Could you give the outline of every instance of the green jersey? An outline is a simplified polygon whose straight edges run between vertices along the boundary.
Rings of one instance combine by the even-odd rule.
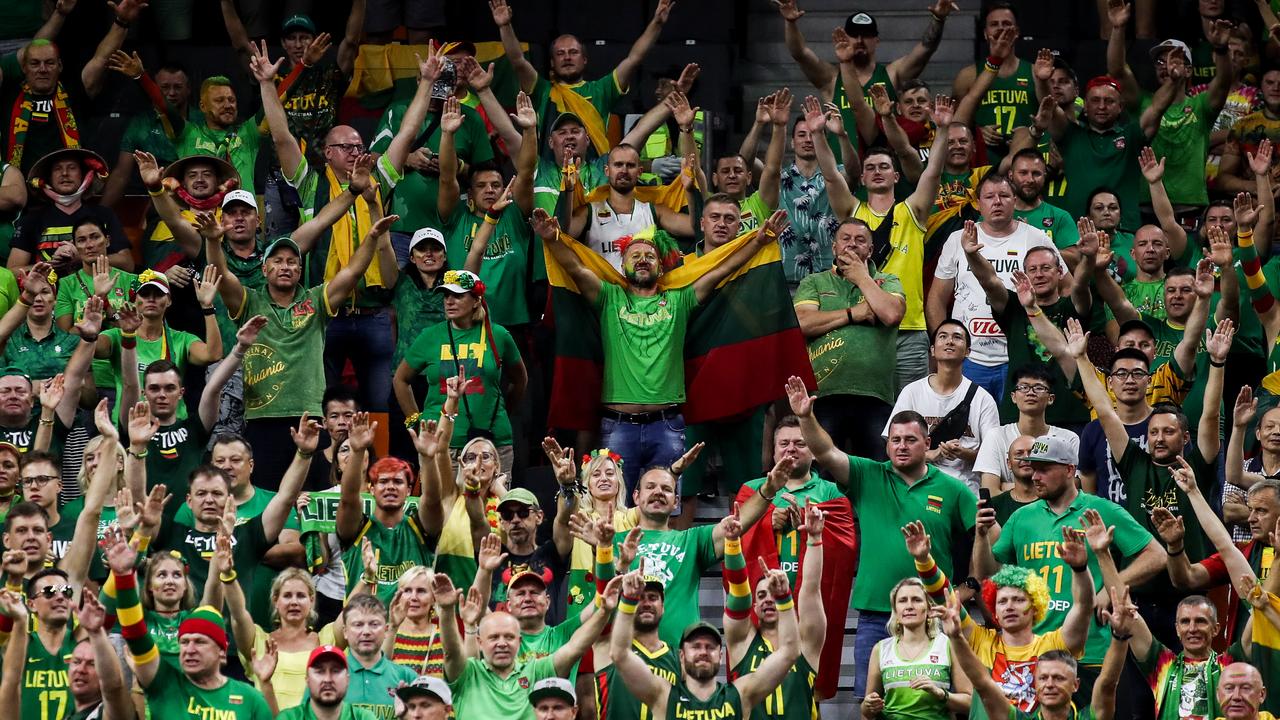
[[[575,83],[555,83],[579,96],[594,108],[606,127],[609,121],[609,116],[629,89],[621,87],[615,72],[592,80],[581,80]],[[539,137],[544,139],[551,137],[551,126],[562,112],[571,111],[571,107],[559,107],[551,97],[553,81],[539,75],[529,95],[543,122]],[[594,145],[589,141],[582,151],[585,156],[590,157],[595,155]]]
[[[665,588],[665,595],[673,600],[666,607],[659,629],[661,640],[676,647],[684,630],[699,619],[699,608],[697,602],[675,602],[676,598],[692,599],[697,597],[700,580],[703,573],[722,560],[722,552],[717,550],[713,537],[715,526],[705,525],[683,530],[642,530],[636,558],[629,569],[638,568],[640,560],[644,559],[645,574],[660,578]],[[615,536],[615,552],[619,552],[628,532],[618,532]]]
[[[1219,111],[1211,106],[1211,93],[1204,92],[1171,104],[1160,118],[1159,126],[1150,144],[1157,157],[1167,158],[1163,184],[1173,205],[1190,205],[1203,206],[1208,204],[1208,195],[1205,180],[1205,162],[1208,155],[1209,136]]]
[[[922,478],[910,484],[895,472],[889,461],[881,463],[849,455],[849,479],[846,491],[859,522],[862,538],[889,538],[909,521],[920,520],[932,538],[934,556],[939,566],[949,577],[953,576],[952,559],[954,542],[972,532],[976,512],[976,497],[964,482],[930,465]],[[915,571],[914,561],[902,543],[862,542],[859,546],[859,581],[855,585],[852,602],[855,609],[887,613],[891,610],[888,599],[890,590],[902,577],[910,577]]]
[[[165,323],[160,336],[153,340],[145,339],[139,334],[136,339],[137,366],[136,371],[139,377],[139,388],[144,387],[143,374],[147,366],[155,361],[163,359],[171,361],[177,366],[179,377],[184,376],[188,365],[191,347],[202,340],[194,334],[171,328]],[[123,377],[121,373],[121,332],[119,328],[109,328],[101,333],[101,337],[106,338],[110,344],[110,365],[117,397],[122,397],[123,389]],[[177,406],[177,419],[187,418],[186,402],[179,402]],[[118,404],[113,407],[113,421],[119,422],[119,409]]]
[[[595,686],[598,716],[602,720],[651,720],[651,714],[648,707],[632,694],[616,671],[616,666],[611,663],[603,670],[597,672],[595,676]],[[644,662],[652,674],[674,686],[682,673],[677,651],[663,641],[660,647],[652,652],[637,640],[632,640],[632,653]]]
[[[1082,425],[1090,420],[1089,410],[1071,389],[1072,384],[1058,368],[1053,356],[1040,340],[1024,308],[1013,292],[1006,290],[1006,301],[1001,311],[992,315],[1007,339],[1007,368],[1016,369],[1035,363],[1046,365],[1053,378],[1051,388],[1056,400],[1046,409],[1045,421],[1052,425]],[[1060,297],[1055,303],[1042,306],[1045,316],[1058,327],[1065,327],[1067,319],[1074,318],[1080,321],[1084,327],[1089,327],[1091,313],[1082,314],[1077,311],[1072,298]],[[1001,423],[1012,423],[1018,419],[1019,412],[1012,400],[1012,393],[1006,393],[999,403]]]
[[[266,701],[258,690],[251,685],[227,677],[224,684],[215,689],[205,689],[191,682],[184,672],[162,661],[157,667],[156,675],[144,692],[151,717],[169,720],[272,720],[272,714]]]
[[[844,493],[834,483],[819,477],[816,471],[811,470],[810,475],[806,482],[798,488],[786,488],[773,499],[771,507],[787,507],[793,504],[783,495],[789,495],[795,499],[795,506],[803,508],[807,500],[812,500],[814,505],[841,497]],[[799,529],[793,527],[781,532],[775,531],[774,538],[778,553],[779,567],[787,572],[789,581],[794,585],[800,568],[799,549],[801,538]],[[760,478],[744,483],[747,487],[758,493],[767,478]]]
[[[368,537],[373,547],[378,566],[377,587],[377,596],[389,605],[395,593],[400,576],[414,566],[431,566],[434,559],[435,538],[430,537],[418,522],[417,512],[407,513],[396,526],[389,528],[369,516],[364,517],[361,529],[355,538],[342,548],[342,559],[344,566],[348,595],[363,576],[364,566],[361,544],[362,538]]]
[[[327,283],[311,288],[296,287],[294,298],[288,306],[276,305],[266,289],[246,289],[240,312],[231,317],[241,323],[259,314],[269,318],[254,345],[249,348],[243,359],[245,414],[247,420],[270,417],[297,417],[306,412],[315,417],[322,415],[321,398],[326,386],[323,361],[326,327],[336,310],[328,304]]]
[[[1186,495],[1175,483],[1168,466],[1157,465],[1150,454],[1131,440],[1119,459],[1112,458],[1124,484],[1124,507],[1150,534],[1157,532],[1150,514],[1156,507],[1165,507],[1175,516],[1181,516],[1186,528],[1184,547],[1190,562],[1197,562],[1209,555],[1213,549],[1203,531]],[[1198,449],[1189,446],[1182,456],[1192,468],[1197,486],[1207,496],[1217,484],[1216,463],[1206,463]]]
[[[667,720],[728,720],[732,718],[743,718],[745,714],[741,698],[735,686],[731,683],[718,683],[715,690],[707,700],[699,700],[683,681],[679,681],[670,692],[667,705]]]
[[[397,368],[412,344],[424,330],[431,326],[444,321],[443,294],[435,291],[435,286],[427,287],[421,284],[421,280],[416,270],[412,268],[400,274],[393,292],[392,304],[396,312],[397,336],[396,347],[393,356],[392,369]],[[437,278],[437,286],[443,275],[442,271]]]
[[[997,561],[1030,569],[1040,574],[1045,581],[1051,600],[1044,618],[1034,630],[1042,634],[1060,628],[1073,604],[1073,572],[1058,555],[1058,546],[1064,527],[1079,528],[1086,509],[1097,510],[1106,525],[1115,527],[1114,549],[1123,558],[1134,558],[1152,541],[1152,535],[1120,506],[1096,495],[1080,492],[1062,515],[1055,514],[1044,500],[1033,502],[1010,515],[992,551]],[[1091,620],[1088,638],[1081,662],[1087,664],[1101,664],[1110,641],[1110,629],[1099,625],[1091,612]],[[1090,551],[1089,566],[1095,592],[1103,586],[1102,575],[1095,556]]]
[[[166,518],[152,544],[155,551],[172,550],[180,552],[188,564],[188,576],[198,596],[202,595],[209,573],[209,563],[215,551],[217,534],[178,524]],[[262,556],[275,542],[277,538],[267,538],[261,516],[233,529],[232,544],[235,566],[239,568],[252,568],[261,564]],[[258,625],[272,627],[269,591],[269,585],[262,587],[258,581],[259,573],[241,572],[239,578],[249,610]]]
[[[884,86],[891,101],[897,101],[896,90],[889,75],[887,63],[876,63],[869,78],[862,86],[860,90],[860,96],[856,101],[865,102],[869,107],[871,103],[868,94],[872,86],[879,84]],[[846,128],[856,127],[856,118],[850,100],[849,95],[844,85],[842,73],[836,73],[833,89],[832,101],[839,109]],[[828,135],[828,141],[836,158],[841,158],[841,152],[837,138]]]
[[[148,445],[146,464],[148,489],[163,482],[174,498],[185,498],[188,490],[190,473],[204,462],[205,451],[210,435],[209,431],[199,417],[189,417],[164,426],[157,431]]]
[[[478,273],[486,288],[485,298],[491,313],[492,322],[506,326],[526,324],[530,319],[527,295],[527,279],[533,233],[518,206],[514,202],[505,208],[491,234]],[[484,221],[485,214],[475,212],[469,202],[459,204],[451,216],[435,227],[441,227],[445,235],[447,256],[461,260],[467,256],[475,237]]]
[[[78,323],[83,319],[83,309],[87,300],[93,293],[93,275],[80,268],[76,273],[59,280],[54,308],[54,318],[70,316],[73,324]],[[111,275],[115,281],[112,289],[105,298],[107,305],[113,310],[117,310],[128,301],[137,283],[137,275],[111,267]],[[92,364],[95,384],[103,388],[112,386],[114,375],[111,365],[107,360],[94,360]]]
[[[1108,187],[1123,198],[1138,198],[1145,182],[1142,178],[1137,159],[1140,149],[1147,144],[1146,135],[1136,120],[1122,116],[1116,124],[1104,131],[1100,131],[1073,123],[1068,123],[1058,144],[1063,160],[1065,173],[1070,180],[1060,206],[1074,217],[1088,215],[1087,200],[1095,189]],[[1120,229],[1130,232],[1136,231],[1140,224],[1139,203],[1131,201],[1123,203]]]
[[[228,161],[240,176],[240,188],[254,194],[254,181],[260,138],[257,118],[249,118],[233,128],[223,129],[211,129],[203,116],[196,120],[185,122],[175,145],[179,158],[194,155],[209,155]]]
[[[1162,324],[1167,316],[1164,304],[1164,280],[1160,279],[1149,281],[1142,281],[1135,279],[1122,284],[1122,289],[1126,297],[1140,315],[1158,320]],[[1114,319],[1114,315],[1108,306],[1107,311],[1107,319]]]
[[[293,707],[284,709],[276,716],[276,720],[315,720],[316,716],[310,705],[310,701]],[[377,720],[377,716],[366,709],[344,702],[337,720]]]
[[[843,325],[808,341],[808,351],[818,385],[818,396],[847,395],[873,397],[891,405],[895,398],[895,383],[893,374],[882,371],[896,362],[898,328],[877,323],[857,323]],[[794,294],[794,306],[811,306],[823,311],[846,310],[867,300],[861,290],[831,268],[805,276]],[[884,291],[905,299],[905,291],[898,277],[871,269],[872,276]]]
[[[460,676],[448,682],[453,693],[455,717],[470,720],[534,720],[535,716],[529,697],[530,689],[539,681],[556,675],[554,664],[550,657],[544,657],[525,663],[516,663],[506,678],[499,677],[481,658],[468,658]]]
[[[901,637],[891,636],[881,641],[873,652],[878,652],[881,684],[883,689],[884,717],[940,720],[952,717],[946,708],[946,703],[929,692],[911,687],[913,679],[922,675],[944,689],[951,689],[953,685],[950,644],[949,638],[939,632],[924,651],[914,658],[905,658],[900,655]]]
[[[39,425],[40,410],[33,410],[32,414],[26,425],[15,428],[11,428],[0,426],[0,439],[15,445],[23,454],[34,448],[35,439]],[[71,428],[65,425],[60,416],[55,413],[52,437],[49,452],[61,457],[63,447]]]
[[[510,421],[502,391],[503,369],[509,370],[521,362],[519,351],[509,332],[502,325],[477,323],[466,329],[452,327],[451,321],[446,320],[424,330],[410,346],[403,359],[409,368],[426,379],[427,389],[423,410],[424,418],[437,416],[446,399],[446,380],[458,374],[459,369],[466,369],[467,383],[462,395],[450,445],[459,449],[465,445],[471,428],[485,429],[493,433],[495,446],[511,445],[513,441]]]
[[[547,625],[538,633],[522,633],[520,646],[516,662],[526,662],[542,657],[550,656],[560,647],[567,643],[572,635],[581,627],[580,613],[571,612],[563,623],[553,626]]]
[[[1056,206],[1042,200],[1037,207],[1031,210],[1014,210],[1014,217],[1043,232],[1053,241],[1056,247],[1060,250],[1072,247],[1079,242],[1079,234],[1076,222],[1067,212]]]
[[[51,324],[49,332],[42,338],[37,340],[32,336],[29,324],[25,322],[20,324],[5,344],[0,360],[4,367],[17,368],[34,380],[48,379],[64,370],[80,341],[79,337],[62,329],[55,324]]]
[[[25,669],[23,673],[21,692],[21,720],[61,720],[75,710],[75,703],[70,692],[68,675],[69,661],[77,643],[74,636],[74,628],[69,625],[64,630],[61,646],[51,653],[34,630],[30,631]]]
[[[603,282],[595,304],[600,319],[604,358],[603,403],[672,404],[684,403],[685,398],[684,353],[685,336],[689,319],[698,302],[693,286],[661,291],[650,297],[637,296],[610,282]]]
[[[997,132],[1006,139],[1010,138],[1017,127],[1031,126],[1033,117],[1038,110],[1038,100],[1035,94],[1035,82],[1032,72],[1032,63],[1014,57],[1017,67],[1008,76],[998,73],[978,105],[974,117],[974,126],[995,126]],[[991,157],[989,146],[988,163],[998,165],[999,158]]]
[[[751,710],[751,720],[810,720],[819,717],[814,690],[817,673],[806,660],[804,654],[800,654],[781,683]],[[729,677],[736,679],[755,671],[775,650],[762,634],[756,633],[747,650]]]
[[[555,162],[546,158],[539,158],[534,180],[534,207],[542,209],[554,217],[559,196],[563,173],[561,167]],[[582,184],[584,193],[588,193],[597,188],[609,184],[604,172],[604,156],[591,161],[583,161],[578,168],[578,182]]]
[[[763,200],[758,190],[739,202],[740,216],[740,227],[739,232],[743,233],[757,229],[766,221],[773,211]]]

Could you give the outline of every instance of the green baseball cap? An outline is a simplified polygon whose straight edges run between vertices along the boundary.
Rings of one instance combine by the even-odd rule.
[[[712,636],[719,644],[723,645],[723,638],[718,628],[705,621],[699,621],[689,626],[683,633],[681,637],[680,644],[682,645],[696,635],[705,634]]]
[[[578,115],[572,112],[561,112],[555,119],[551,125],[549,130],[554,131],[562,125],[568,122],[576,123],[581,126],[585,127],[585,124]]]
[[[290,249],[300,258],[302,257],[302,252],[297,244],[291,237],[286,235],[278,238],[271,242],[267,247],[263,255],[263,263],[279,250],[283,248]]]
[[[296,14],[287,18],[282,25],[282,33],[285,34],[296,31],[304,31],[314,35],[318,32],[316,26],[310,17],[304,14]]]
[[[536,496],[530,490],[523,488],[516,488],[508,491],[502,496],[498,504],[499,508],[508,503],[515,502],[533,508],[539,508],[540,504]]]

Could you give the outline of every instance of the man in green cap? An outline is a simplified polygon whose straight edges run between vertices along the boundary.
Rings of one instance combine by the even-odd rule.
[[[539,545],[537,541],[537,531],[545,516],[538,499],[528,488],[514,488],[500,497],[498,508],[500,536],[504,538],[503,550],[507,557],[493,574],[491,605],[497,609],[514,611],[508,607],[509,589],[515,587],[520,576],[526,573],[534,573],[542,579],[547,594],[552,600],[561,598],[562,581],[568,574],[573,538],[568,529],[569,517],[572,513],[571,505],[559,502],[553,526],[552,539]],[[564,620],[564,601],[549,602],[544,623],[555,626]]]

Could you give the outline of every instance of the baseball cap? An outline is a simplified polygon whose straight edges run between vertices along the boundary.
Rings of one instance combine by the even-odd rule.
[[[308,32],[314,35],[318,32],[316,26],[310,17],[304,14],[296,14],[287,18],[282,25],[282,34],[287,34],[292,31],[296,31],[300,30]]]
[[[438,698],[446,705],[452,705],[452,693],[447,683],[440,678],[427,676],[419,676],[410,683],[396,689],[397,696],[402,700],[407,701],[412,698],[433,695]]]
[[[644,589],[657,591],[665,597],[665,584],[659,577],[652,575],[644,575]]]
[[[1050,435],[1036,437],[1030,450],[1030,455],[1024,459],[1029,462],[1038,462],[1065,465],[1073,465],[1077,464],[1078,453],[1074,452],[1066,441],[1059,437]]]
[[[1170,49],[1177,49],[1181,51],[1189,63],[1192,57],[1189,46],[1181,40],[1173,39],[1167,39],[1152,47],[1149,51],[1149,56],[1153,61],[1158,59],[1167,53]]]
[[[328,657],[332,657],[345,664],[347,662],[345,653],[340,649],[333,645],[319,645],[312,650],[307,661],[306,668],[311,668],[321,659]]]
[[[526,579],[536,579],[545,589],[547,585],[546,579],[542,574],[531,569],[526,568],[513,574],[507,584],[508,589],[512,588],[520,582]]]
[[[875,19],[867,13],[859,11],[859,12],[852,14],[846,19],[844,26],[845,33],[851,37],[860,36],[878,36],[878,26]]]
[[[573,684],[566,679],[558,677],[552,677],[543,679],[535,683],[529,694],[531,705],[546,697],[561,697],[571,705],[576,705],[576,694]]]
[[[705,621],[700,621],[691,625],[683,632],[679,644],[683,644],[693,637],[700,634],[707,634],[713,636],[717,643],[723,644],[723,639],[721,633],[716,627]]]
[[[286,248],[290,249],[301,258],[303,254],[296,242],[290,237],[286,235],[278,238],[271,242],[267,247],[263,255],[263,259],[264,263],[269,258],[278,250],[282,248]]]
[[[1140,330],[1154,338],[1154,333],[1150,325],[1141,319],[1132,319],[1125,322],[1120,325],[1117,337],[1121,337],[1130,332],[1136,330]]]
[[[437,228],[421,228],[414,232],[409,245],[411,251],[420,244],[427,241],[433,242],[443,248],[447,247],[442,234]]]
[[[13,443],[6,441],[0,441],[0,452],[7,451],[20,458],[23,454],[21,450]]]
[[[459,294],[470,293],[483,297],[485,289],[484,284],[476,274],[465,270],[450,270],[445,273],[441,284],[436,287],[436,292],[446,291]]]
[[[572,122],[584,127],[585,127],[585,124],[578,115],[572,112],[562,112],[555,118],[549,130],[554,131],[566,122]]]
[[[539,508],[540,506],[538,499],[530,490],[523,488],[516,488],[507,491],[501,498],[498,504],[498,509],[510,502],[514,502],[534,508]]]
[[[237,189],[227,192],[224,196],[221,205],[224,209],[233,203],[238,202],[245,204],[256,210],[258,209],[255,196],[251,192],[241,189]]]
[[[149,286],[157,288],[167,295],[170,294],[170,287],[166,276],[151,269],[146,269],[138,277],[138,283],[135,293],[139,293],[144,288]]]

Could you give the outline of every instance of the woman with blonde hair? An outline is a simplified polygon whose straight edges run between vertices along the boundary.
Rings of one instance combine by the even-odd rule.
[[[317,620],[315,586],[311,576],[304,570],[291,566],[275,576],[270,589],[271,617],[274,627],[270,632],[254,623],[245,606],[242,592],[235,580],[235,570],[216,573],[231,581],[224,581],[231,613],[231,624],[243,666],[254,670],[256,686],[277,710],[301,705],[306,689],[306,664],[311,651],[322,642],[315,626]],[[272,673],[259,672],[258,664],[265,657],[274,657]],[[326,626],[325,635],[332,635],[334,630]],[[270,678],[266,684],[260,680],[263,676]],[[251,649],[252,655],[246,655],[246,649]]]
[[[891,614],[888,624],[889,637],[877,643],[872,652],[867,677],[867,693],[862,706],[863,717],[889,720],[948,720],[955,713],[967,714],[971,696],[971,686],[967,677],[956,666],[950,650],[949,638],[942,633],[923,582],[917,577],[900,580],[890,591]]]

